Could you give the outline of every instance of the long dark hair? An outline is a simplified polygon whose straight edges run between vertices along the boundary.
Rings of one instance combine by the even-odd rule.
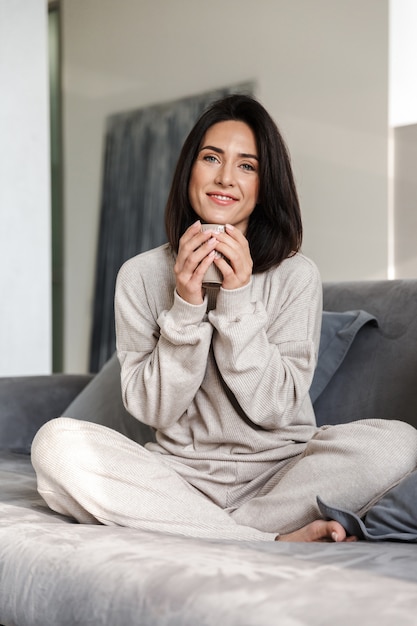
[[[188,190],[191,171],[206,132],[210,127],[219,122],[232,120],[246,123],[253,130],[256,140],[259,159],[259,201],[250,217],[246,236],[249,243],[255,273],[270,269],[300,249],[302,238],[302,224],[299,203],[288,151],[284,141],[274,121],[262,105],[252,97],[238,94],[229,96],[212,104],[200,117],[186,139],[179,157],[165,211],[165,225],[169,242],[175,251],[178,251],[179,239],[187,228],[198,218],[189,201]]]

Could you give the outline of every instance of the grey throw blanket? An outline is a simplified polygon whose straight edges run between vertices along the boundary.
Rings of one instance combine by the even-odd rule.
[[[362,519],[352,512],[330,506],[317,497],[318,505],[324,517],[338,521],[350,535],[354,535],[361,539],[371,541],[390,541],[417,542],[417,471],[414,471],[384,495],[366,514]]]

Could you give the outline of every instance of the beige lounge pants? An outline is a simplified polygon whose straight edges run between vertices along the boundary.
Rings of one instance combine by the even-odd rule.
[[[96,424],[63,417],[48,422],[38,431],[32,446],[32,462],[37,475],[39,492],[51,509],[74,518],[81,523],[98,523],[138,528],[196,537],[247,540],[273,540],[276,535],[291,532],[321,517],[316,501],[317,494],[329,505],[363,514],[369,505],[417,467],[417,430],[403,422],[383,420],[366,420],[321,428],[306,445],[303,453],[281,464],[201,461],[191,465],[175,458],[149,451],[115,431]]]

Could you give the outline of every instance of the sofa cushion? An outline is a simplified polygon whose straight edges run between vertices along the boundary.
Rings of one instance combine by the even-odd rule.
[[[30,453],[31,443],[35,434],[45,422],[60,415],[65,408],[82,390],[92,379],[92,375],[55,374],[53,375],[41,375],[6,377],[0,377],[0,449],[20,451]]]
[[[153,430],[148,426],[140,422],[127,412],[122,402],[120,379],[120,364],[115,353],[92,380],[63,413],[64,416],[101,424],[117,431],[143,445],[147,442],[154,440]]]
[[[313,404],[325,389],[345,358],[360,329],[366,324],[371,323],[377,327],[377,321],[374,316],[362,310],[357,311],[335,312],[323,311],[318,360],[312,384],[310,390],[310,396]]]

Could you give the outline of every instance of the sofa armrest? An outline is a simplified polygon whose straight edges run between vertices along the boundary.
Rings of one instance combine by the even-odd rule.
[[[11,449],[25,451],[29,453],[32,440],[37,431],[44,423],[53,418],[61,415],[72,401],[90,381],[93,376],[88,374],[83,375],[55,374],[54,375],[36,376],[6,377],[0,378],[0,449]]]

